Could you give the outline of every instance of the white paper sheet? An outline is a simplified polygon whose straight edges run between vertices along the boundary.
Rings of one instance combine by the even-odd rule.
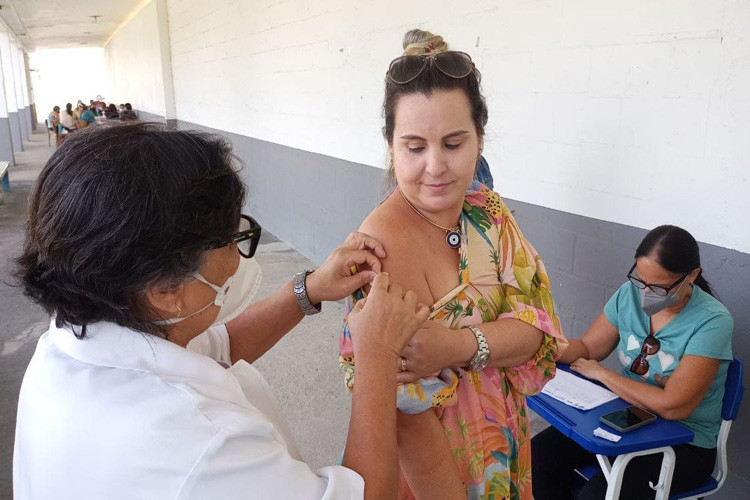
[[[619,397],[609,390],[568,372],[558,369],[555,378],[549,381],[541,392],[566,404],[582,410],[589,410]]]

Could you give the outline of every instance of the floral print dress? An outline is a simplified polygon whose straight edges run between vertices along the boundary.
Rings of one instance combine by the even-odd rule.
[[[501,369],[490,367],[476,373],[462,367],[445,369],[437,376],[398,386],[398,408],[405,413],[417,413],[431,409],[436,413],[443,427],[470,499],[532,499],[530,433],[525,396],[536,394],[555,373],[555,360],[566,343],[554,307],[547,275],[540,256],[523,236],[510,212],[497,193],[474,181],[467,192],[461,217],[462,239],[460,250],[459,285],[433,305],[430,318],[454,330],[506,318],[518,319],[536,327],[544,333],[542,346],[530,360],[518,366]],[[346,384],[351,390],[354,380],[353,346],[345,320],[340,341],[340,363],[344,371]],[[400,491],[400,498],[414,498],[403,480]],[[347,301],[348,312],[357,298]]]

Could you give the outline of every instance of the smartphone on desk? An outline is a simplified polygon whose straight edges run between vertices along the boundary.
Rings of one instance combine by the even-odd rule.
[[[657,419],[656,415],[638,407],[634,406],[630,406],[604,415],[600,417],[601,422],[612,428],[622,432],[627,432],[638,428],[653,422]]]

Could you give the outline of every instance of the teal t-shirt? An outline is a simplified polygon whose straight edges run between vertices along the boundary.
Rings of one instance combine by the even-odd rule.
[[[679,422],[695,432],[693,445],[705,448],[715,448],[721,421],[721,410],[728,365],[732,359],[731,340],[733,329],[733,320],[725,305],[695,285],[688,303],[672,321],[654,334],[660,342],[660,349],[655,355],[647,356],[649,371],[643,376],[630,372],[632,361],[640,354],[643,342],[650,331],[649,316],[642,310],[639,290],[631,282],[625,282],[604,306],[604,313],[608,321],[618,329],[620,337],[616,352],[622,367],[621,374],[634,380],[664,387],[669,377],[675,370],[684,355],[694,355],[722,360],[716,376],[702,401],[692,414]]]

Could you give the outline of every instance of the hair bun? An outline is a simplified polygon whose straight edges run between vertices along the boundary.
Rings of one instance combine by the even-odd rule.
[[[434,53],[440,53],[449,50],[448,44],[444,41],[442,37],[434,34],[428,31],[418,29],[414,29],[409,31],[404,35],[403,42],[404,51],[402,55],[420,55]]]

